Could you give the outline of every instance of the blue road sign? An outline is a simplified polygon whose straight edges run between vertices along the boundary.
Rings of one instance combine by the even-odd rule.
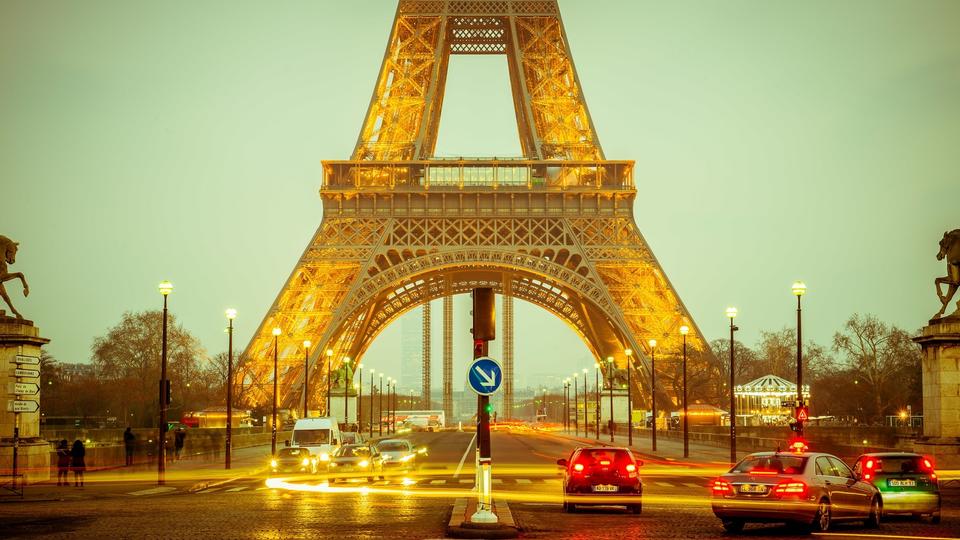
[[[468,383],[472,390],[479,395],[489,396],[495,393],[499,390],[503,380],[502,373],[502,369],[499,363],[491,358],[487,357],[481,357],[474,360],[469,367],[467,377]]]

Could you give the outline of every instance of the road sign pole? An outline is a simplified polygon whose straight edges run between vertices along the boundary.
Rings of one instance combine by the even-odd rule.
[[[502,375],[492,372],[486,372],[473,364],[470,368],[480,373],[480,386],[492,386],[489,392],[478,393],[477,424],[477,490],[478,496],[477,509],[470,519],[476,523],[497,523],[498,519],[492,510],[492,468],[490,434],[490,403],[489,394],[498,389],[497,379],[502,379]],[[489,340],[495,339],[495,302],[492,288],[478,288],[473,290],[473,321],[474,355],[475,360],[487,356]]]

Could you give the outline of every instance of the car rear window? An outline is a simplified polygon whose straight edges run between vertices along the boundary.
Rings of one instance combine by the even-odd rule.
[[[758,473],[785,474],[801,474],[805,467],[808,458],[804,457],[787,455],[770,455],[766,456],[749,456],[736,465],[731,472],[738,473]]]
[[[617,464],[626,463],[631,460],[630,454],[626,450],[608,449],[591,449],[581,451],[577,458],[577,462],[582,462],[586,464],[598,463],[604,461],[609,461]]]
[[[893,457],[883,457],[878,459],[878,465],[875,469],[879,472],[888,473],[918,473],[923,472],[922,465],[921,456],[895,456]]]
[[[294,442],[300,445],[309,446],[314,445],[329,444],[330,440],[330,429],[309,429],[297,430],[295,429],[293,433],[293,438]]]

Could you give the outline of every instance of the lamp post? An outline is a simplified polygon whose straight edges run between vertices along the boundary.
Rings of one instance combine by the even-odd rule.
[[[613,380],[614,360],[613,356],[607,356],[608,372],[607,380],[609,387],[610,419],[609,418],[610,432],[610,441],[614,442],[614,423],[613,390]]]
[[[326,405],[325,416],[332,417],[331,406],[332,377],[332,370],[331,372],[333,350],[328,348],[326,351],[327,363],[327,388]]]
[[[802,390],[802,381],[803,377],[802,366],[802,316],[801,299],[806,291],[806,286],[804,282],[800,281],[795,281],[792,286],[792,292],[797,298],[797,360],[796,364],[797,372],[797,407],[802,407],[804,404]],[[797,422],[797,436],[803,438],[803,422]]]
[[[232,399],[233,395],[232,378],[233,323],[237,315],[237,310],[232,308],[225,309],[225,314],[228,320],[228,347],[227,370],[227,413],[225,437],[225,469],[231,469],[232,446]]]
[[[737,308],[729,306],[726,310],[726,315],[730,320],[730,368],[729,381],[730,403],[730,460],[731,464],[737,463],[736,454],[736,411],[734,390],[735,380],[735,350],[734,333],[739,329],[735,324],[735,319],[738,313]]]
[[[564,395],[564,429],[565,433],[569,433],[569,379],[565,378],[563,381]]]
[[[577,385],[577,372],[573,371],[573,376],[570,380],[573,384],[573,435],[580,435],[580,390]]]
[[[278,339],[282,332],[279,327],[275,327],[272,331],[274,338],[274,353],[273,386],[272,417],[271,455],[276,455],[277,429],[277,403],[278,383],[277,379],[278,373]]]
[[[627,400],[628,434],[628,446],[633,446],[632,403],[632,387],[631,372],[633,367],[632,362],[632,349],[628,348],[624,351],[627,361],[626,372],[627,370],[627,387],[628,391]]]
[[[600,432],[601,415],[600,412],[600,398],[599,375],[600,364],[598,362],[594,364],[595,370],[595,420],[596,424],[595,429],[595,439],[599,440]]]
[[[308,418],[308,399],[309,377],[309,349],[312,344],[310,340],[306,340],[303,342],[304,352],[304,364],[305,368],[304,375],[304,388],[303,392],[304,396],[303,407],[303,418]]]
[[[684,325],[679,328],[683,341],[682,354],[682,370],[683,400],[682,404],[683,410],[683,457],[688,459],[689,455],[688,409],[687,392],[687,335],[690,328]]]
[[[655,390],[656,386],[655,353],[657,342],[654,338],[647,341],[651,351],[651,402],[652,408],[651,412],[652,416],[651,429],[651,446],[653,452],[657,451],[657,414]]]
[[[350,357],[345,357],[343,362],[344,376],[344,425],[346,429],[349,423],[348,406],[348,391],[349,387],[348,382],[346,379],[346,376],[349,371]]]
[[[387,404],[386,425],[386,429],[388,436],[391,432],[392,418],[392,399],[393,395],[391,390],[393,378],[391,377],[387,377]]]
[[[587,378],[588,368],[582,368],[583,380],[584,410],[584,437],[588,437],[589,429],[588,398]]]
[[[396,434],[396,414],[398,402],[397,385],[397,379],[391,379],[392,387],[392,396],[391,419],[392,433]]]
[[[158,485],[165,485],[165,445],[167,425],[166,415],[167,411],[166,373],[167,355],[167,332],[168,296],[173,290],[172,284],[168,281],[164,281],[159,284],[159,291],[163,297],[162,330],[161,367],[159,386],[159,416],[158,457]]]
[[[369,369],[370,377],[370,414],[369,431],[369,435],[372,439],[373,436],[374,416],[374,411],[373,400],[375,387],[374,386],[374,379],[375,369]]]
[[[362,393],[363,383],[362,379],[363,365],[361,362],[357,367],[358,379],[358,383],[356,388],[357,392],[357,408],[356,412],[357,424],[357,432],[362,433],[361,423],[362,425]]]
[[[379,394],[378,435],[383,435],[383,379],[384,375],[381,371],[379,374]]]

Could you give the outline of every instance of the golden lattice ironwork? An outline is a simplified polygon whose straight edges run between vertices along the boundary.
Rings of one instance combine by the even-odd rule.
[[[245,351],[254,372],[248,380],[269,381],[272,373],[272,328],[279,325],[288,344],[280,347],[281,360],[299,358],[298,344],[307,338],[316,344],[311,354],[310,401],[315,407],[325,400],[328,350],[335,370],[345,358],[360,359],[377,335],[402,313],[443,297],[443,407],[451,417],[452,373],[451,296],[481,287],[540,306],[568,323],[598,359],[613,356],[618,370],[626,368],[625,349],[633,349],[641,374],[633,379],[648,400],[646,344],[651,337],[658,340],[658,353],[679,348],[681,324],[693,328],[687,343],[695,352],[710,350],[635,224],[633,162],[605,160],[583,97],[556,0],[401,0],[373,96],[351,160],[323,162],[323,217],[319,228]],[[506,54],[523,156],[516,159],[440,159],[433,156],[450,54]],[[295,403],[303,389],[303,368],[285,361],[280,380],[281,403]],[[270,400],[266,384],[249,391],[255,403]],[[658,399],[672,400],[670,393],[658,388]],[[512,331],[506,344],[512,368]],[[504,307],[512,321],[512,301]]]

